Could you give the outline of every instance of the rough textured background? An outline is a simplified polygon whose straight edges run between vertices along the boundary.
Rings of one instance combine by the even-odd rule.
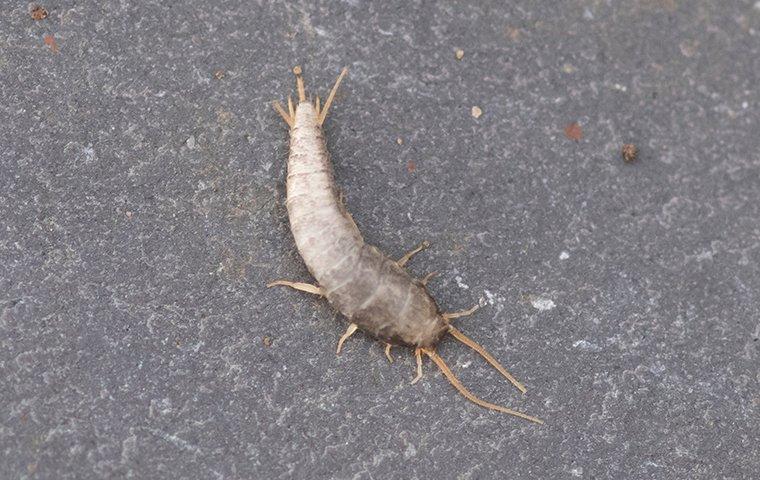
[[[252,2],[80,1],[48,1],[49,18],[34,22],[25,4],[0,8],[0,383],[0,479],[173,478],[454,478],[755,479],[760,465],[760,271],[760,94],[760,2],[700,0],[460,2]],[[263,287],[271,278],[309,279],[290,236],[283,202],[287,130],[268,104],[294,90],[290,67],[303,64],[309,88],[325,94],[342,66],[351,68],[326,127],[338,179],[353,215],[369,241],[396,256],[425,237],[434,245],[410,263],[414,273],[441,272],[431,289],[444,309],[466,308],[481,298],[490,305],[460,324],[529,386],[524,397],[465,347],[448,340],[439,349],[466,384],[483,397],[540,416],[548,422],[544,428],[476,407],[459,396],[428,361],[424,380],[412,387],[413,357],[399,348],[390,366],[378,344],[358,334],[338,358],[333,348],[345,325],[322,301],[298,292]],[[639,161],[625,165],[618,152],[625,141],[639,145]],[[577,121],[582,139],[568,139],[564,129]]]

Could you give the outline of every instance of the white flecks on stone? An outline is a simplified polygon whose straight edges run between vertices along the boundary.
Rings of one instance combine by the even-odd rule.
[[[466,290],[470,288],[469,285],[465,284],[463,281],[462,277],[457,275],[455,278],[456,281],[458,286],[461,288]]]
[[[599,351],[603,348],[593,343],[589,342],[585,340],[578,340],[573,343],[573,347],[588,351]]]
[[[194,148],[196,144],[196,140],[194,136],[192,135],[185,141],[187,148],[192,149]]]
[[[566,251],[562,251],[559,256],[560,261],[561,260],[565,260],[569,258],[570,256],[568,252]]]
[[[759,1],[755,2],[755,3],[753,7],[754,9],[760,11],[760,1]]]
[[[553,300],[543,297],[537,296],[531,298],[531,302],[532,306],[538,310],[543,311],[551,310],[556,306]]]
[[[495,312],[494,317],[498,317],[500,313],[504,310],[504,306],[505,298],[498,294],[494,294],[488,290],[484,290],[485,298],[481,298],[479,302],[480,306],[490,305],[495,307]]]
[[[489,305],[494,305],[495,296],[489,291],[490,290],[484,289],[484,293],[486,297],[486,300]]]
[[[170,413],[173,411],[172,402],[170,398],[164,398],[162,399],[152,399],[149,406],[149,416],[154,417],[158,415],[165,415]]]
[[[95,159],[95,153],[94,149],[91,144],[83,148],[83,155],[84,153],[86,163],[90,163],[94,161]]]
[[[581,467],[577,467],[572,469],[571,468],[570,472],[573,476],[577,477],[581,477],[583,474],[583,468]]]
[[[197,455],[204,452],[198,447],[181,438],[175,434],[169,434],[165,432],[158,429],[148,429],[150,431],[164,440],[170,443],[183,450],[189,451]]]
[[[127,464],[133,461],[136,456],[138,452],[137,443],[137,436],[132,433],[131,435],[122,441],[121,460],[122,464]]]
[[[691,456],[691,452],[686,448],[682,446],[679,445],[675,447],[675,454],[679,457],[689,457]]]
[[[405,450],[404,454],[404,458],[406,459],[410,459],[416,456],[417,452],[416,448],[415,447],[412,443],[408,443]]]

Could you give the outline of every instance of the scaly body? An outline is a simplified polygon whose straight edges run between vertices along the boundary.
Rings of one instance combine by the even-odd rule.
[[[314,106],[306,101],[296,107],[295,124],[290,134],[290,150],[287,179],[287,205],[291,229],[300,254],[330,303],[347,318],[361,329],[388,343],[416,347],[432,347],[449,328],[438,314],[437,306],[421,283],[413,279],[405,270],[374,247],[366,243],[352,219],[341,203],[335,186],[331,164]]]
[[[421,246],[398,260],[390,259],[373,246],[366,243],[356,225],[340,200],[321,124],[325,118],[338,86],[346,71],[342,72],[321,111],[318,96],[314,104],[307,102],[300,67],[295,67],[299,99],[295,108],[289,98],[287,113],[278,103],[274,106],[290,127],[290,148],[287,178],[287,206],[291,230],[299,252],[318,285],[279,280],[269,285],[284,285],[323,296],[351,322],[338,347],[359,328],[386,343],[388,359],[391,344],[414,347],[418,365],[417,381],[421,376],[421,354],[425,353],[437,364],[454,386],[470,400],[480,405],[541,423],[538,419],[479,399],[465,389],[433,349],[447,332],[477,351],[524,393],[524,388],[482,348],[448,323],[451,319],[472,313],[475,309],[456,313],[441,313],[425,287],[426,281],[412,278],[403,267],[409,258],[425,246]]]

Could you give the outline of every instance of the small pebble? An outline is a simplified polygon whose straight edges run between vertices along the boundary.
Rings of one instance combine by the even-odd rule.
[[[31,17],[35,20],[42,20],[48,17],[48,13],[47,11],[44,7],[37,5],[31,9],[30,13]]]
[[[464,50],[460,49],[456,49],[455,51],[455,55],[457,60],[462,60],[462,59],[464,56]]]
[[[625,162],[630,163],[636,160],[638,153],[637,147],[633,144],[624,144],[621,151],[622,156]]]
[[[272,339],[268,336],[264,336],[263,339],[263,343],[266,347],[270,347],[272,343]]]
[[[478,118],[482,115],[483,112],[481,108],[477,106],[473,106],[471,110],[471,115],[475,118],[477,119]]]

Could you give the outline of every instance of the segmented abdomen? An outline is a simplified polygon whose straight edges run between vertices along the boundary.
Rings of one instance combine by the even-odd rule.
[[[435,340],[442,326],[435,321],[437,306],[421,285],[410,277],[407,272],[372,246],[365,243],[360,232],[340,201],[322,131],[316,122],[316,116],[312,106],[302,102],[298,107],[295,125],[292,129],[287,182],[287,204],[291,228],[298,250],[312,275],[324,290],[328,299],[334,307],[364,330],[387,342],[411,345],[428,345]]]
[[[287,205],[291,227],[299,252],[310,271],[322,288],[329,291],[335,287],[337,282],[347,277],[355,266],[364,242],[361,234],[340,203],[323,135],[315,121],[309,122],[309,117],[315,116],[309,104],[300,104],[296,126],[292,129],[287,181]]]

